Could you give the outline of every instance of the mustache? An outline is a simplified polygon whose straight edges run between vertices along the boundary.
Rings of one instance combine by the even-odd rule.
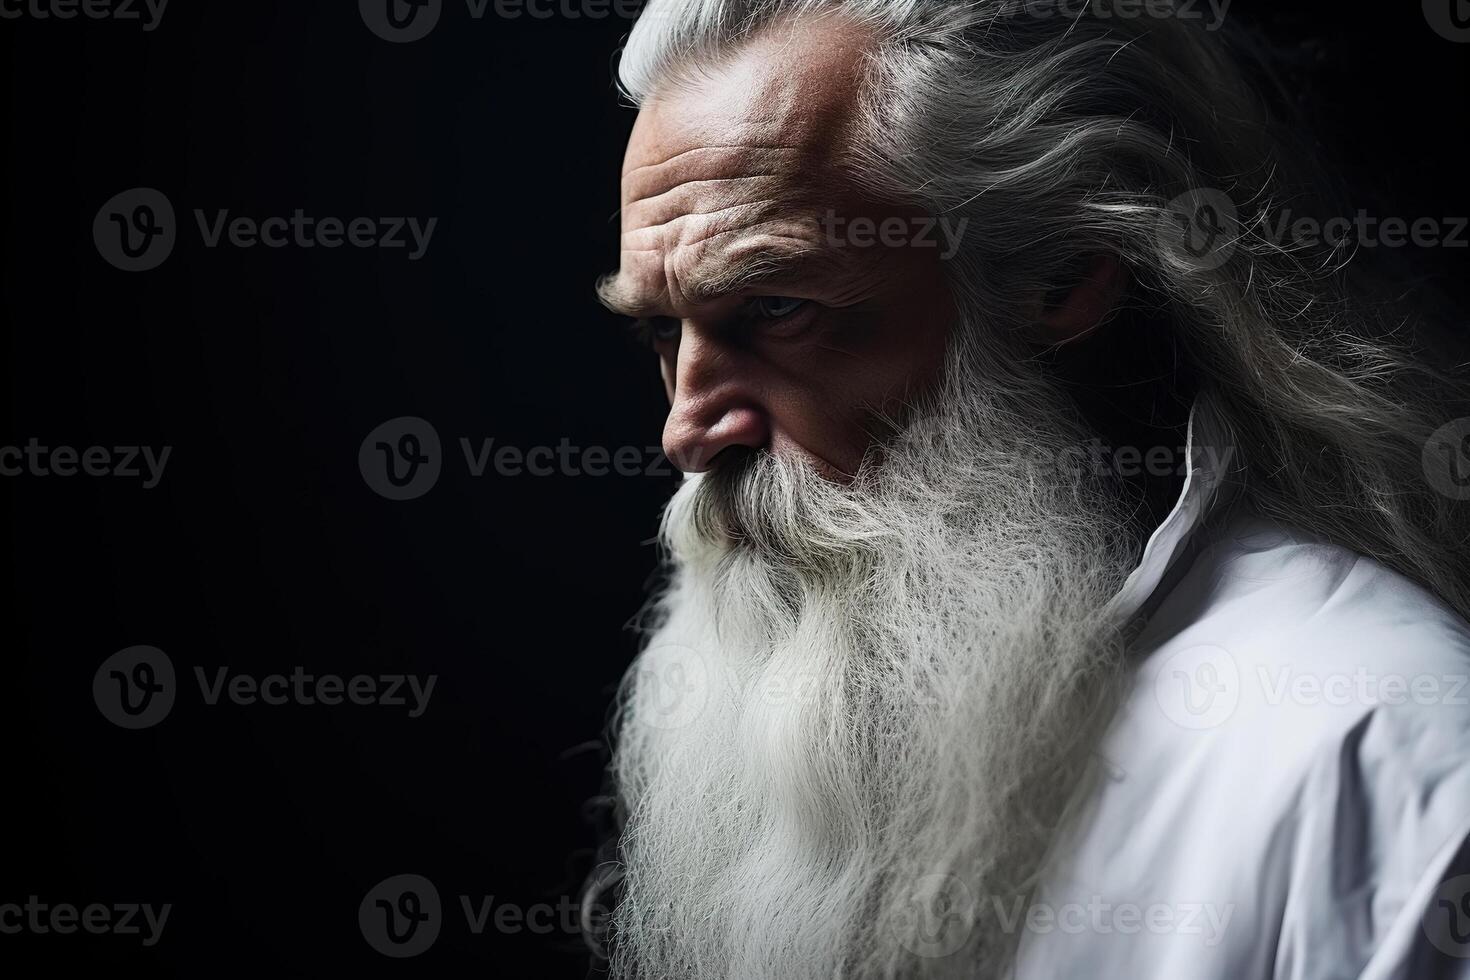
[[[685,478],[693,485],[689,490],[691,527],[693,531],[707,542],[728,545],[750,540],[753,535],[752,523],[756,523],[754,501],[776,495],[784,496],[777,487],[787,481],[781,472],[782,464],[769,450],[733,446],[720,454],[706,472]]]
[[[726,451],[711,470],[688,477],[665,513],[665,537],[678,557],[697,560],[697,556],[723,561],[741,553],[775,563],[788,572],[831,573],[853,566],[892,530],[875,518],[874,508],[879,505],[866,479],[847,484],[834,483],[805,458],[781,456],[764,449]]]

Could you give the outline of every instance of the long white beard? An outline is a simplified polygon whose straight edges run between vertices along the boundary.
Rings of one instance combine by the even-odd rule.
[[[622,896],[611,923],[613,976],[802,979],[995,975],[1015,947],[1014,912],[1031,888],[1047,847],[1088,773],[1091,738],[1111,714],[1122,647],[1102,608],[1126,578],[1133,546],[1116,492],[1075,454],[1087,437],[1047,386],[1012,379],[1004,397],[956,356],[941,390],[851,487],[830,484],[805,465],[761,454],[744,468],[685,480],[666,511],[663,534],[674,565],[669,588],[652,606],[655,624],[622,692],[613,774],[625,811]]]

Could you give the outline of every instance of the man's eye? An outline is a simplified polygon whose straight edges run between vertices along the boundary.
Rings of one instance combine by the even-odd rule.
[[[806,305],[808,301],[803,299],[787,297],[758,297],[751,301],[750,309],[756,316],[767,319],[781,319],[794,313]]]
[[[637,340],[644,345],[651,347],[672,342],[679,338],[681,329],[681,321],[668,317],[655,317],[636,320],[631,326]]]

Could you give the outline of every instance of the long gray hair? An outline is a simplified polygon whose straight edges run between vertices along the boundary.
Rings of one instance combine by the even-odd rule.
[[[854,178],[895,200],[969,222],[951,269],[954,293],[987,335],[966,341],[1028,350],[1027,296],[1052,295],[1076,282],[1092,256],[1120,256],[1134,280],[1128,302],[1164,317],[1183,370],[1214,390],[1230,426],[1249,501],[1258,511],[1381,561],[1426,586],[1464,615],[1470,614],[1470,508],[1426,480],[1424,452],[1431,435],[1464,411],[1464,389],[1429,366],[1416,316],[1374,298],[1353,249],[1278,240],[1282,217],[1311,209],[1321,186],[1262,96],[1248,42],[1151,2],[1148,15],[1128,18],[1065,13],[1049,0],[653,0],[629,37],[619,68],[623,89],[636,103],[782,17],[840,15],[868,25],[875,38],[861,83],[859,136],[847,152]],[[1199,202],[1209,203],[1219,238],[1205,255],[1185,248]]]

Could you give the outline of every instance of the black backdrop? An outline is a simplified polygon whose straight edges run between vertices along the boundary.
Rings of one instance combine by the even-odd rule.
[[[13,537],[5,630],[0,903],[172,905],[159,942],[145,947],[146,934],[0,932],[0,972],[27,961],[179,976],[323,972],[581,976],[588,966],[567,914],[592,841],[581,807],[599,788],[600,757],[575,748],[599,736],[610,691],[633,653],[626,623],[655,564],[649,537],[673,481],[643,448],[658,443],[663,395],[652,367],[590,295],[594,276],[616,263],[617,172],[633,111],[619,106],[609,68],[627,19],[471,17],[463,0],[448,0],[431,35],[391,44],[370,32],[354,3],[173,0],[153,31],[138,21],[38,18],[14,0],[0,26],[8,56],[3,284],[11,409],[0,446],[97,447],[171,447],[161,479],[20,472],[0,479]],[[1353,203],[1389,216],[1470,215],[1464,153],[1470,48],[1435,35],[1414,2],[1378,6],[1370,23],[1336,3],[1238,0],[1229,14],[1267,25],[1291,63],[1292,89],[1347,172]],[[425,255],[410,261],[410,248],[206,247],[193,214],[289,218],[297,207],[312,218],[438,217]],[[237,674],[436,675],[427,710],[409,718],[410,706],[207,703],[195,678]],[[359,930],[358,907],[378,881],[402,873],[429,878],[443,902],[443,927],[432,949],[409,961],[382,957]],[[161,190],[177,213],[177,242],[157,269],[125,273],[106,262],[93,241],[93,219],[112,196],[138,186]],[[375,426],[405,415],[429,421],[442,443],[442,472],[430,491],[401,502],[377,494],[359,470],[359,448]],[[140,644],[164,651],[178,678],[168,716],[136,731],[112,723],[94,698],[93,680],[110,654]],[[566,448],[551,475],[470,472],[459,443]],[[1415,249],[1411,256],[1437,283],[1456,290],[1470,267],[1465,248]],[[624,451],[637,475],[587,475],[589,446]],[[466,923],[460,896],[493,911],[479,934]]]

